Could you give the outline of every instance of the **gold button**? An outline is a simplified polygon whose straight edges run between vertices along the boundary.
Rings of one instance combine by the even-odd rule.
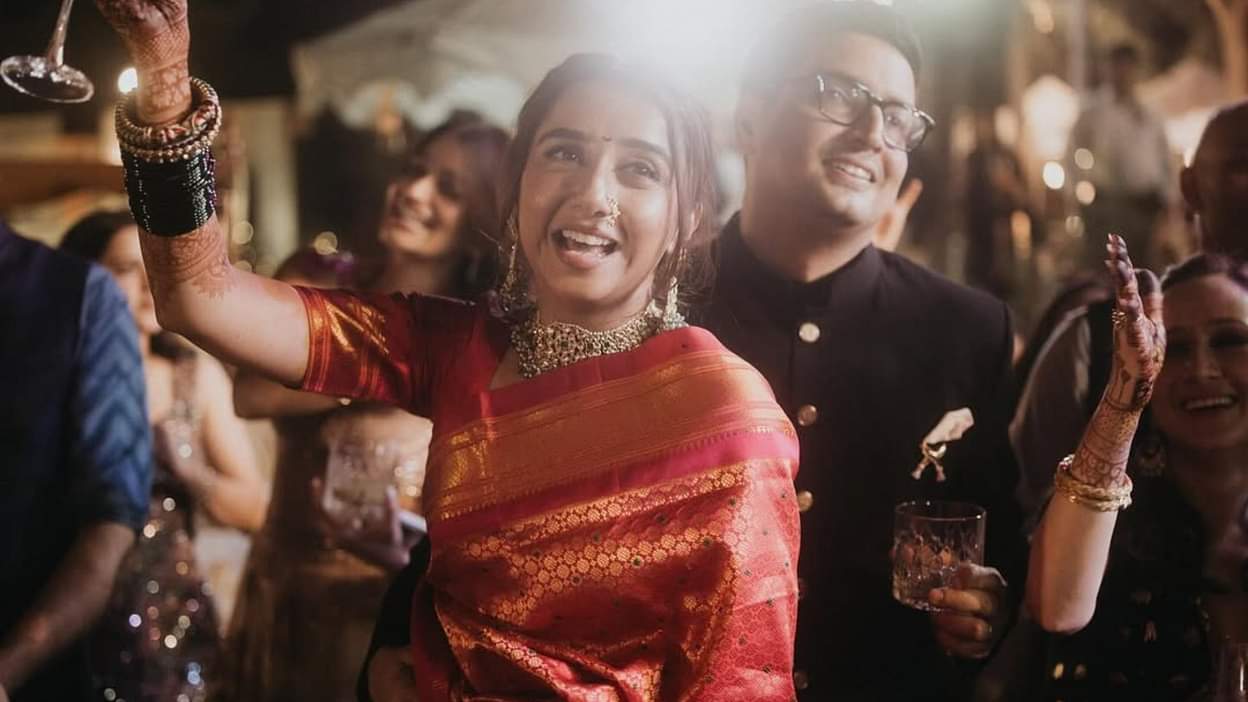
[[[804,342],[812,344],[817,342],[821,335],[821,330],[816,324],[809,322],[805,322],[800,325],[798,332],[799,338]]]
[[[793,680],[795,689],[800,691],[809,688],[809,678],[805,671],[799,670],[795,670],[793,674]]]
[[[818,409],[812,405],[802,405],[797,412],[797,421],[800,427],[808,427],[814,424],[818,418]]]
[[[799,512],[806,512],[812,507],[814,500],[813,495],[810,491],[804,490],[799,492],[798,492],[796,496]]]

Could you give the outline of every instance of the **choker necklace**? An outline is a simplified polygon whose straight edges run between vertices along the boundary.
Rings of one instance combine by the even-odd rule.
[[[615,328],[602,331],[593,331],[574,324],[560,322],[542,323],[536,312],[512,328],[511,342],[518,358],[520,375],[526,379],[593,357],[632,350],[657,333],[688,326],[683,317],[674,311],[664,314],[652,303],[646,310]]]

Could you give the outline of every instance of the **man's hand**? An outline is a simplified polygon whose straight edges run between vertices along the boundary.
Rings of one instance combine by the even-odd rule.
[[[938,644],[949,654],[964,658],[982,659],[988,656],[1003,633],[1009,614],[1006,610],[1007,585],[997,569],[964,563],[955,575],[955,586],[933,589],[929,595],[929,601],[944,610],[931,615]]]

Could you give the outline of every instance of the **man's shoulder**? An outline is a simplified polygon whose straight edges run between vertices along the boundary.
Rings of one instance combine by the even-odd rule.
[[[5,225],[0,221],[0,279],[11,284],[28,281],[38,283],[45,279],[50,282],[68,278],[76,281],[79,286],[83,284],[91,267],[89,262],[49,247],[42,243],[3,229]]]
[[[924,313],[954,321],[961,325],[982,327],[987,324],[991,327],[1003,324],[1007,317],[1006,305],[1003,301],[983,291],[958,283],[899,254],[881,251],[888,284],[923,309]]]

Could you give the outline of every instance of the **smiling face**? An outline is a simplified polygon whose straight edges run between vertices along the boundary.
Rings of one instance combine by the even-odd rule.
[[[520,246],[532,277],[533,290],[543,319],[575,322],[595,328],[617,324],[642,311],[651,298],[655,269],[663,255],[673,249],[677,236],[677,199],[667,121],[661,111],[641,90],[617,83],[583,82],[573,84],[560,95],[541,122],[529,149],[520,181],[518,215]]]
[[[137,226],[131,225],[118,230],[111,238],[108,244],[100,255],[99,261],[113,276],[125,296],[132,315],[140,332],[146,335],[153,335],[159,333],[161,329],[156,317],[154,298],[150,289],[142,258],[139,240],[139,231]]]
[[[468,162],[464,147],[449,134],[432,142],[399,179],[391,183],[386,191],[385,208],[378,239],[388,250],[427,259],[440,259],[457,254],[462,246],[461,233],[466,212],[464,196]]]
[[[862,84],[883,101],[915,104],[915,76],[910,64],[900,51],[884,40],[864,34],[846,33],[811,48],[772,94],[744,95],[738,113],[739,135],[746,158],[748,188],[772,202],[772,207],[794,207],[826,219],[839,228],[866,229],[874,226],[894,202],[908,166],[908,153],[884,145],[882,111],[872,106],[855,124],[839,125],[820,114],[816,74],[835,76]]]
[[[1174,285],[1165,291],[1164,308],[1168,340],[1165,364],[1157,382],[1151,406],[1159,427],[1171,444],[1199,451],[1229,448],[1248,443],[1248,292],[1225,275],[1207,275]]]

